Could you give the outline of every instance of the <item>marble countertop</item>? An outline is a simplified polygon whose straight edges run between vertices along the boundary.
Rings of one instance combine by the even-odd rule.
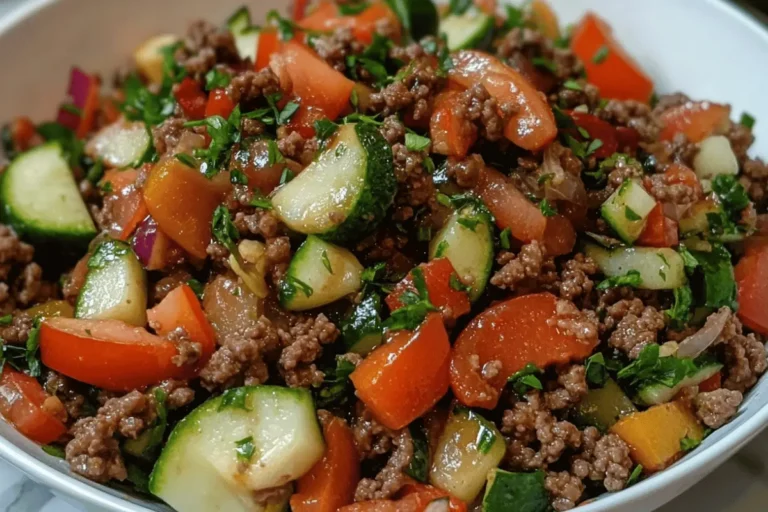
[[[699,512],[756,512],[768,509],[768,432],[766,432],[725,463],[708,477],[678,498],[656,512],[678,512],[682,510],[695,510]],[[84,507],[75,505],[53,495],[46,488],[31,481],[10,465],[0,460],[0,512],[86,512]],[[0,16],[1,16],[24,0],[0,0]],[[97,512],[91,506],[87,512]]]

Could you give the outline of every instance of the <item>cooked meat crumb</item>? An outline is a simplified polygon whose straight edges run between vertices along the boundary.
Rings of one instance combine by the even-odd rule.
[[[315,317],[297,318],[288,330],[278,329],[277,333],[283,348],[279,360],[280,370],[289,387],[307,387],[320,385],[325,375],[319,370],[314,362],[322,353],[322,346],[334,342],[338,336],[339,332],[335,325],[324,314],[320,314]]]
[[[713,391],[700,393],[695,397],[694,402],[697,417],[708,427],[714,429],[719,428],[729,421],[736,413],[743,400],[743,394],[739,391],[724,389],[718,389]]]
[[[561,472],[549,472],[545,480],[545,487],[551,495],[553,499],[552,506],[558,512],[569,510],[574,508],[584,492],[585,487],[581,479],[565,471]]]
[[[413,443],[409,430],[407,428],[399,431],[393,436],[392,441],[394,448],[383,469],[378,472],[374,479],[364,478],[358,483],[355,493],[355,502],[378,499],[388,499],[400,490],[410,479],[404,472],[408,467],[413,457],[414,450]]]

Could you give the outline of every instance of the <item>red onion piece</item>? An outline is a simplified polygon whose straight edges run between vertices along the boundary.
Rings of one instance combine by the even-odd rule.
[[[731,315],[731,311],[726,306],[719,310],[708,317],[703,327],[693,334],[684,339],[678,346],[677,356],[695,358],[703,352],[717,340]]]
[[[139,225],[133,238],[132,245],[133,249],[143,266],[148,267],[152,259],[153,251],[158,233],[158,228],[156,223],[151,216],[147,216]]]
[[[80,116],[79,116],[73,112],[63,109],[59,109],[56,120],[58,123],[72,130],[76,130],[80,123]]]
[[[72,99],[74,105],[81,109],[85,107],[93,80],[93,78],[77,67],[73,67],[71,71],[68,93]]]

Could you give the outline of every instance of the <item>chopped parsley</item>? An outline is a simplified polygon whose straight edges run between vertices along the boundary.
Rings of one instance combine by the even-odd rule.
[[[745,208],[749,206],[750,202],[748,195],[744,186],[737,180],[735,176],[722,174],[716,176],[712,181],[712,189],[720,200],[726,212],[730,214],[731,218],[738,218],[738,214]]]
[[[450,0],[449,5],[449,13],[457,15],[461,15],[465,13],[473,4],[473,0]]]
[[[687,285],[673,289],[674,303],[670,309],[664,310],[664,314],[668,318],[670,326],[674,329],[681,330],[686,327],[691,316],[691,310],[693,306],[693,294],[691,288]]]
[[[47,454],[58,458],[65,459],[65,451],[63,447],[58,445],[54,445],[48,444],[50,445],[44,445],[40,448]]]
[[[563,83],[563,87],[570,90],[577,91],[583,91],[583,89],[582,85],[578,82],[572,79],[568,79]]]
[[[316,405],[319,408],[326,408],[332,406],[337,406],[345,404],[348,400],[353,390],[348,376],[355,370],[355,365],[347,359],[342,356],[336,356],[336,367],[324,369],[325,378],[319,389],[314,392]]]
[[[457,221],[458,224],[467,229],[474,232],[476,230],[477,226],[481,221],[479,218],[473,216],[469,217],[460,217]]]
[[[221,402],[218,409],[220,411],[229,408],[239,409],[247,411],[250,410],[247,403],[248,393],[248,388],[244,387],[240,387],[238,388],[232,388],[225,391],[221,396]]]
[[[203,159],[202,171],[209,178],[217,174],[229,159],[232,146],[240,141],[240,131],[241,112],[238,104],[227,119],[217,115],[206,118],[202,120],[191,121],[184,123],[184,127],[205,126],[211,139],[208,148],[199,148],[194,150],[194,157]]]
[[[482,454],[488,454],[497,440],[496,430],[488,421],[478,415],[479,423],[479,428],[476,441],[477,450]]]
[[[633,470],[630,475],[627,481],[626,487],[629,487],[637,483],[641,479],[643,470],[644,469],[642,465],[638,464]]]
[[[281,174],[279,182],[279,185],[283,185],[289,182],[296,176],[294,174],[288,167],[284,168]]]
[[[596,64],[602,64],[607,58],[609,54],[609,49],[606,45],[602,45],[592,57],[592,62]]]
[[[608,371],[607,371],[605,358],[603,354],[598,352],[589,357],[586,362],[586,378],[589,383],[597,387],[603,387],[608,379]]]
[[[322,255],[322,262],[327,271],[331,274],[334,274],[331,264],[330,260],[327,253],[327,250],[323,250]]]
[[[506,8],[507,14],[505,22],[503,27],[504,31],[509,31],[515,28],[522,27],[525,25],[524,18],[524,14],[523,10],[517,7],[511,5],[507,5]]]
[[[197,279],[192,278],[188,280],[187,279],[186,283],[192,290],[198,298],[198,299],[202,299],[204,292],[204,285]]]
[[[429,469],[429,447],[427,430],[421,420],[417,420],[409,426],[413,447],[413,456],[409,465],[403,472],[418,481],[426,483],[428,481]]]
[[[288,287],[295,294],[297,289],[301,291],[307,298],[312,296],[314,292],[312,287],[305,282],[294,276],[290,274],[286,274],[283,280],[284,285]]]
[[[756,120],[753,116],[746,112],[743,112],[740,119],[740,124],[751,130],[752,130],[756,122]]]
[[[696,251],[691,253],[695,258],[704,277],[705,293],[705,306],[717,309],[723,306],[727,306],[735,311],[738,307],[736,300],[737,287],[734,276],[734,271],[729,251],[722,244],[714,244],[711,252]]]
[[[405,133],[405,140],[406,148],[411,151],[419,152],[428,150],[432,141],[427,137],[422,136],[412,133]]]
[[[1,317],[0,318],[0,326],[6,326],[11,325],[11,324],[13,320],[13,315],[9,314],[8,314]]]
[[[471,289],[471,287],[462,282],[456,273],[452,273],[450,277],[449,282],[450,288],[456,291],[460,291],[468,293]]]
[[[637,359],[619,371],[617,375],[618,379],[631,389],[636,390],[651,385],[661,385],[672,389],[683,380],[699,371],[699,367],[696,361],[690,358],[672,356],[660,357],[660,345],[652,344],[644,347]]]
[[[213,68],[205,74],[205,79],[206,83],[205,88],[208,91],[219,88],[223,88],[229,85],[231,78],[229,74],[222,71],[217,68]]]
[[[553,74],[557,74],[557,66],[553,60],[542,57],[535,57],[531,59],[531,63],[535,66],[546,70]]]
[[[233,254],[237,252],[236,242],[239,238],[239,233],[232,221],[229,210],[223,205],[219,205],[215,210],[212,219],[212,231],[213,237]]]
[[[543,373],[537,366],[529,362],[522,370],[520,370],[508,378],[507,382],[511,384],[512,388],[517,395],[523,396],[533,389],[538,390],[542,390],[543,386],[540,380],[537,376]]]
[[[243,172],[238,169],[234,169],[230,171],[230,183],[237,185],[248,185],[248,178]]]
[[[339,125],[330,120],[326,118],[314,122],[314,127],[317,139],[323,144],[335,134],[338,129]]]
[[[451,200],[450,197],[445,194],[441,193],[438,193],[436,197],[437,202],[441,205],[447,207],[452,207],[453,205]]]
[[[626,206],[625,209],[625,218],[630,221],[637,221],[642,220],[642,217],[639,215],[633,210],[628,206]]]
[[[341,3],[337,4],[338,11],[340,15],[347,16],[353,16],[361,13],[367,9],[370,5],[367,1],[364,0],[360,1],[356,1]]]
[[[556,216],[558,212],[555,206],[553,205],[545,198],[539,204],[539,208],[542,214],[546,217],[551,217]]]
[[[235,448],[236,452],[237,460],[242,463],[250,463],[255,453],[254,439],[251,435],[245,438],[235,442]]]
[[[288,41],[294,38],[295,32],[301,30],[295,23],[288,19],[281,17],[278,11],[273,9],[268,12],[266,17],[266,21],[275,25],[280,39],[283,41]]]
[[[435,257],[438,258],[443,256],[449,247],[449,243],[446,240],[442,240],[438,245],[435,252]]]
[[[262,194],[257,188],[253,192],[253,198],[249,201],[249,205],[258,208],[266,210],[272,210],[273,206],[270,199]]]
[[[399,299],[403,306],[393,312],[389,318],[384,322],[384,326],[390,330],[399,330],[403,329],[410,330],[416,329],[424,320],[429,312],[437,311],[437,309],[430,300],[422,268],[416,267],[410,273],[415,291],[408,289],[400,295]]]
[[[502,229],[499,237],[500,241],[500,245],[502,249],[509,250],[511,247],[511,231],[509,227]]]
[[[417,240],[422,242],[431,240],[432,236],[432,228],[429,226],[420,225],[417,230]]]
[[[196,159],[190,155],[185,153],[179,153],[174,156],[177,160],[186,166],[194,169],[198,168],[198,163]]]
[[[272,166],[276,164],[284,161],[284,157],[280,151],[277,144],[275,140],[270,139],[267,143],[268,156],[267,165]]]
[[[686,435],[680,441],[680,447],[681,451],[686,452],[692,451],[696,448],[701,444],[702,440],[693,439]]]
[[[640,272],[636,270],[631,270],[623,275],[610,277],[600,282],[597,286],[597,290],[604,290],[615,287],[628,286],[636,288],[642,284],[642,278]]]

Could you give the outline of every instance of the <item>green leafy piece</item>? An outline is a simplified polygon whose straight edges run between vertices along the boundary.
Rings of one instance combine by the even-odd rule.
[[[275,25],[278,33],[279,38],[283,41],[289,41],[294,38],[295,32],[301,30],[295,23],[288,19],[281,17],[277,10],[270,10],[267,14],[266,18],[267,22]]]
[[[541,57],[535,57],[531,59],[531,63],[535,66],[546,70],[553,74],[557,74],[557,67],[556,63],[552,60],[547,58]]]
[[[743,112],[740,119],[740,124],[751,130],[752,129],[753,129],[756,122],[756,119],[751,115],[747,112]]]
[[[193,291],[198,298],[202,299],[204,292],[204,285],[197,279],[192,278],[188,280],[187,279],[186,283]]]
[[[41,449],[47,454],[58,458],[65,459],[65,451],[63,446],[50,444],[41,446]]]
[[[609,377],[604,355],[598,352],[589,357],[586,362],[586,378],[589,383],[597,387],[603,387],[608,379]]]
[[[227,73],[222,71],[218,68],[213,68],[205,74],[205,79],[206,83],[205,88],[208,91],[219,88],[223,88],[229,85],[231,80],[231,76]]]
[[[704,275],[705,291],[705,306],[717,309],[725,305],[735,311],[738,307],[736,300],[737,289],[730,252],[722,244],[713,244],[713,250],[709,252],[696,251],[691,253],[695,258]]]
[[[563,86],[564,88],[575,91],[583,91],[583,89],[582,85],[578,82],[572,79],[571,79],[564,81]]]
[[[636,360],[618,372],[617,378],[631,389],[637,389],[651,385],[662,385],[669,388],[673,388],[685,378],[694,374],[698,371],[698,367],[694,359],[670,356],[661,358],[659,345],[652,344],[645,347]]]
[[[750,204],[750,201],[746,190],[736,177],[731,175],[719,174],[712,181],[712,189],[718,197],[726,211],[732,215],[740,212]]]
[[[408,427],[411,435],[413,446],[413,456],[409,465],[404,471],[409,476],[420,482],[425,483],[428,481],[429,471],[429,444],[427,438],[426,428],[421,420],[417,420]]]
[[[458,224],[467,229],[474,232],[476,228],[482,221],[480,218],[472,216],[468,216],[466,217],[462,217],[457,220]]]
[[[281,186],[291,181],[295,176],[295,174],[287,167],[283,169],[283,170],[280,177],[279,184]]]
[[[680,449],[684,452],[688,452],[693,450],[701,444],[702,440],[697,439],[693,439],[685,435],[680,441]]]
[[[609,54],[609,48],[603,44],[592,57],[592,62],[596,64],[602,64],[607,58]]]
[[[445,240],[442,240],[438,245],[435,252],[435,257],[438,258],[442,257],[445,253],[449,247],[449,243]]]
[[[511,231],[508,227],[500,232],[500,245],[502,249],[509,250],[511,247]]]
[[[292,101],[287,103],[283,109],[280,112],[277,118],[278,125],[284,125],[289,121],[299,108],[299,104]]]
[[[40,332],[39,334],[41,319],[36,317],[33,323],[33,327],[29,332],[25,348],[26,347],[25,356],[27,367],[27,373],[33,377],[40,377],[42,368],[39,356]]]
[[[337,4],[337,7],[340,14],[344,16],[353,16],[361,13],[367,9],[370,5],[368,1],[363,0],[361,1],[356,1],[348,2]]]
[[[553,205],[545,198],[539,204],[539,208],[542,213],[546,217],[551,217],[556,216],[558,212],[555,206]]]
[[[523,396],[531,390],[542,390],[543,386],[540,380],[537,376],[543,373],[537,366],[529,362],[522,370],[520,370],[508,378],[507,382],[511,384],[512,388],[517,395]]]
[[[372,266],[365,268],[361,276],[362,283],[370,284],[374,284],[382,275],[386,268],[386,264],[384,262],[380,262]]]
[[[9,314],[8,314],[1,317],[0,318],[0,326],[6,326],[11,325],[11,324],[13,320],[13,315]]]
[[[473,0],[450,0],[449,7],[449,13],[457,15],[461,15],[465,13],[473,4]]]
[[[104,164],[103,159],[97,158],[90,167],[87,171],[86,175],[86,179],[90,182],[95,185],[100,181],[103,176],[104,172]]]
[[[249,205],[258,208],[266,210],[272,210],[273,206],[270,199],[262,194],[257,188],[253,192],[253,198],[249,201]]]
[[[638,221],[643,219],[633,210],[628,206],[626,206],[625,209],[625,216],[627,220],[634,221]]]
[[[638,288],[642,283],[642,278],[640,272],[636,270],[630,270],[625,275],[610,277],[600,282],[597,286],[597,290],[605,290],[613,287],[628,286]]]
[[[353,392],[349,376],[355,369],[355,365],[347,359],[342,356],[337,356],[335,368],[326,369],[323,384],[315,392],[315,400],[318,408],[324,408],[343,405],[349,400],[350,396]]]
[[[335,134],[338,129],[339,125],[329,119],[325,118],[314,122],[314,126],[317,139],[322,143],[328,140]]]
[[[190,168],[197,169],[198,167],[198,163],[196,159],[190,155],[185,153],[179,153],[174,156],[178,161]]]
[[[314,292],[312,287],[303,281],[296,277],[291,275],[285,275],[284,279],[289,287],[291,287],[294,293],[299,290],[307,297],[311,297]]]
[[[479,422],[479,428],[476,441],[476,445],[478,450],[481,454],[485,454],[489,453],[497,438],[494,427],[484,418],[477,415]]]
[[[184,123],[184,127],[205,126],[211,139],[208,148],[199,148],[194,150],[194,157],[204,159],[201,169],[208,178],[216,175],[229,159],[232,146],[240,141],[240,132],[241,112],[238,104],[227,119],[217,115],[209,117],[202,120],[191,121]]]
[[[240,387],[238,388],[232,388],[225,391],[222,395],[222,401],[219,407],[219,411],[229,408],[239,409],[249,411],[247,404],[248,390],[246,387]]]
[[[322,261],[324,266],[329,273],[332,274],[334,273],[326,250],[323,250],[322,257]]]
[[[250,463],[255,453],[254,441],[252,436],[249,436],[243,439],[242,439],[235,442],[235,447],[237,460],[242,463]]]
[[[248,178],[243,172],[238,169],[234,169],[230,171],[230,183],[237,185],[248,185]]]
[[[219,205],[214,212],[212,219],[212,233],[214,238],[232,253],[237,251],[236,242],[239,238],[239,233],[232,221],[229,210],[223,205]]]
[[[384,326],[390,330],[399,330],[403,329],[410,330],[416,329],[424,320],[428,313],[438,310],[430,301],[422,268],[416,267],[410,273],[416,292],[409,290],[404,293],[399,297],[404,306],[394,311],[388,319],[384,322]]]
[[[449,285],[452,289],[456,291],[460,291],[468,293],[471,289],[471,287],[462,282],[456,273],[452,273],[449,280]]]
[[[630,475],[627,481],[626,487],[629,487],[637,483],[641,478],[644,469],[642,465],[638,464],[633,470]]]
[[[509,31],[515,28],[521,27],[520,28],[524,27],[525,23],[525,18],[523,10],[515,6],[511,5],[506,5],[506,11],[507,15],[503,27],[504,31]]]
[[[688,275],[692,274],[699,265],[698,261],[688,249],[683,245],[678,246],[678,252],[683,260],[684,266]]]
[[[405,140],[406,148],[411,151],[419,152],[428,150],[432,141],[427,137],[421,136],[410,132],[405,134]]]
[[[284,158],[278,147],[277,142],[271,139],[267,141],[268,157],[268,166],[272,166],[276,164],[284,161]]]
[[[690,319],[693,305],[693,295],[690,286],[686,285],[673,290],[674,298],[674,305],[669,309],[663,311],[669,320],[670,326],[675,329],[680,330],[684,329],[687,325]]]

